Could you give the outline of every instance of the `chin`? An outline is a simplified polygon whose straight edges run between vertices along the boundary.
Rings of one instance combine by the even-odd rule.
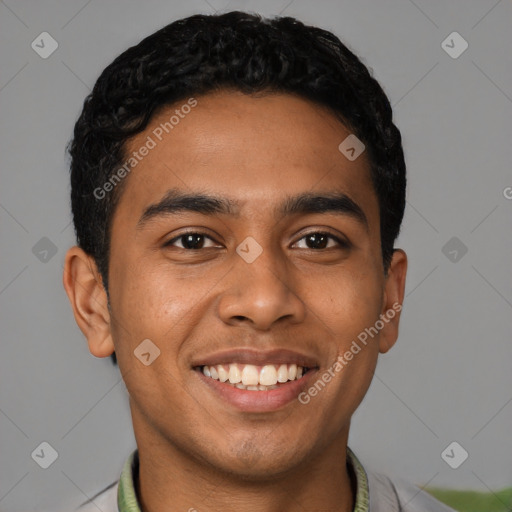
[[[281,475],[283,476],[302,464],[306,456],[298,453],[296,444],[283,451],[283,445],[273,448],[269,446],[262,441],[261,445],[252,441],[245,441],[236,446],[229,446],[223,453],[219,447],[215,453],[215,461],[210,459],[210,464],[215,466],[216,470],[241,480],[257,482],[273,481]]]

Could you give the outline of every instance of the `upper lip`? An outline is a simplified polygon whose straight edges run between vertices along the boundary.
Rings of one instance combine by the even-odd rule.
[[[192,367],[205,366],[211,366],[230,363],[251,364],[257,366],[268,364],[296,364],[303,367],[312,368],[318,367],[318,361],[313,357],[309,355],[287,349],[276,349],[263,351],[259,350],[244,348],[237,348],[228,350],[216,352],[211,354],[198,357],[192,363]]]

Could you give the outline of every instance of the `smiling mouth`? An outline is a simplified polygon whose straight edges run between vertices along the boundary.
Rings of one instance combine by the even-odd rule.
[[[239,389],[251,391],[269,391],[278,388],[291,381],[302,379],[307,373],[313,369],[295,364],[270,364],[259,366],[249,364],[229,363],[228,364],[206,365],[195,367],[195,370],[199,371],[207,377],[221,382]]]

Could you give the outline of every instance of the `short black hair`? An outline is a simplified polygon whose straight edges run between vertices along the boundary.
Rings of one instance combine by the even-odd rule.
[[[372,183],[379,201],[381,246],[384,269],[388,269],[403,217],[405,205],[406,170],[400,132],[393,122],[391,105],[384,91],[361,60],[331,32],[305,24],[292,17],[264,18],[257,14],[234,11],[217,15],[194,15],[171,23],[129,48],[104,69],[85,101],[68,148],[71,158],[71,205],[78,246],[94,258],[108,298],[108,267],[112,215],[123,189],[123,181],[106,193],[104,187],[126,159],[126,143],[131,137],[145,129],[152,118],[163,107],[194,96],[231,88],[247,94],[271,92],[294,94],[328,108],[353,133],[363,142],[370,162]],[[102,190],[100,199],[97,190]]]

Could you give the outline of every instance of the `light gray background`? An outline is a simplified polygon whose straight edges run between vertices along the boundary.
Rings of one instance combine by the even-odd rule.
[[[61,281],[65,250],[75,242],[70,220],[67,160],[64,151],[84,99],[103,68],[125,49],[172,20],[192,14],[237,9],[294,16],[333,31],[369,65],[389,96],[403,137],[408,169],[408,204],[399,245],[409,253],[410,265],[401,334],[397,345],[380,359],[371,389],[353,419],[350,446],[369,467],[408,478],[414,483],[489,491],[512,484],[511,259],[511,192],[512,120],[512,7],[509,1],[460,0],[447,2],[411,0],[361,1],[261,1],[193,0],[183,5],[176,1],[9,1],[0,2],[1,74],[0,82],[2,183],[0,201],[2,264],[0,270],[0,298],[2,323],[0,409],[0,511],[54,510],[64,503],[75,506],[118,478],[124,460],[135,445],[124,384],[109,359],[94,359],[74,321]],[[58,459],[45,471],[35,463],[30,454],[44,440],[58,451]],[[48,59],[41,59],[30,44],[42,31],[48,31],[60,46]],[[454,440],[469,452],[469,458],[455,471],[439,455]],[[453,60],[440,45],[452,31],[458,31],[470,46],[459,58]],[[469,250],[458,262],[451,262],[441,248],[455,235]],[[42,237],[50,238],[58,252],[44,264],[31,250]]]

